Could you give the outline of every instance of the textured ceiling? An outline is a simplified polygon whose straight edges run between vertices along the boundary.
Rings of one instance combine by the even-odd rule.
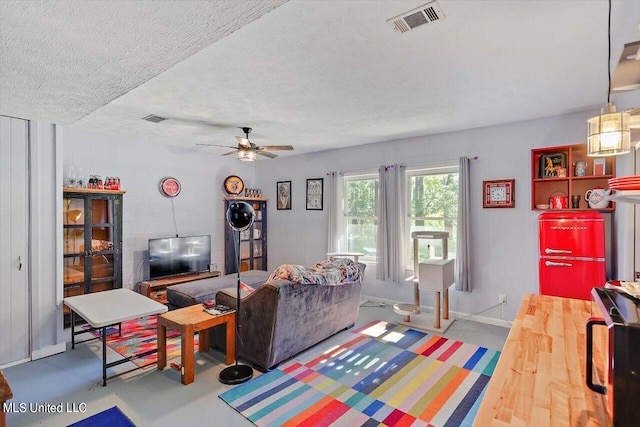
[[[196,142],[233,145],[240,126],[253,126],[252,141],[258,144],[292,144],[297,150],[288,155],[538,118],[601,107],[607,99],[607,1],[438,1],[447,18],[399,35],[384,22],[427,1],[290,1],[283,4],[270,2],[155,2],[144,14],[138,2],[103,2],[40,3],[21,7],[1,1],[0,18],[3,50],[0,113],[69,124],[82,129],[175,145],[217,155],[229,150],[194,146]],[[614,68],[624,44],[640,39],[640,1],[613,1],[612,28],[612,64]],[[151,113],[170,118],[158,125],[140,120]],[[37,19],[27,13],[32,8],[39,10]]]
[[[0,114],[63,124],[72,123],[126,93],[207,46],[228,35],[272,10],[287,0],[161,1],[138,0],[132,1],[64,0],[46,1],[0,0]]]

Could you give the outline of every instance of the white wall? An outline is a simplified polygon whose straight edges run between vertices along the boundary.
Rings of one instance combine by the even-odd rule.
[[[256,187],[254,177],[254,164],[236,161],[233,157],[220,157],[219,153],[205,147],[172,148],[150,142],[96,134],[67,127],[64,134],[64,170],[65,176],[72,163],[77,171],[81,167],[86,175],[117,176],[121,178],[122,189],[126,190],[123,205],[123,286],[133,289],[138,281],[148,278],[148,238],[176,236],[171,200],[162,196],[157,187],[162,177],[173,176],[181,182],[182,191],[173,201],[178,234],[182,236],[204,234],[212,235],[212,262],[217,264],[219,269],[223,268],[224,246],[224,225],[223,182],[226,177],[232,174],[240,176],[248,187]]]
[[[381,164],[402,163],[415,165],[456,159],[460,156],[480,157],[471,163],[472,204],[472,293],[450,292],[450,304],[453,311],[472,314],[496,304],[498,293],[507,293],[508,301],[504,309],[504,318],[513,319],[524,293],[537,293],[537,212],[530,210],[530,149],[541,147],[584,143],[586,134],[586,119],[599,111],[595,110],[554,117],[458,132],[380,143],[345,149],[245,163],[199,147],[172,148],[147,141],[129,140],[66,128],[64,136],[64,172],[72,162],[76,168],[82,167],[86,175],[90,173],[121,177],[123,187],[127,192],[124,197],[124,243],[123,278],[125,287],[133,288],[138,281],[148,276],[147,255],[147,239],[175,234],[170,200],[158,194],[158,182],[164,176],[173,175],[182,182],[182,192],[174,201],[179,235],[212,234],[212,260],[222,269],[224,215],[222,182],[227,175],[236,174],[244,179],[246,187],[261,188],[269,200],[269,269],[288,263],[310,265],[324,258],[327,250],[327,210],[319,211],[305,211],[305,193],[306,178],[325,178],[328,171],[358,171],[378,168]],[[516,179],[516,207],[512,209],[482,209],[481,184],[484,179]],[[375,280],[375,266],[371,265],[367,272],[364,295],[392,301],[413,302],[412,286],[406,284],[384,283]],[[292,209],[277,211],[274,204],[276,181],[292,180]],[[613,99],[620,110],[636,106],[638,90]],[[422,305],[432,306],[431,293],[421,292]],[[626,239],[626,246],[616,251],[619,258],[633,250]],[[502,317],[499,307],[482,314],[497,319]],[[632,217],[624,217],[621,230]],[[627,162],[619,158],[618,164]]]
[[[29,126],[30,150],[30,204],[31,212],[30,221],[31,285],[32,359],[39,359],[65,350],[62,328],[62,252],[59,247],[61,243],[61,225],[62,216],[61,189],[55,178],[61,176],[61,161],[62,151],[55,125],[31,121]]]
[[[258,162],[256,175],[265,195],[275,201],[276,181],[292,180],[292,210],[275,210],[274,202],[269,204],[269,268],[273,269],[284,263],[310,265],[324,258],[327,250],[327,229],[328,211],[305,211],[305,192],[306,178],[325,178],[328,171],[346,172],[377,168],[383,164],[401,163],[416,165],[457,159],[461,156],[478,157],[471,165],[471,269],[472,293],[450,291],[450,306],[453,311],[471,314],[477,313],[496,304],[499,292],[507,294],[508,300],[502,315],[500,306],[482,314],[487,317],[513,319],[525,293],[538,293],[537,254],[537,212],[531,210],[531,148],[584,143],[586,134],[586,119],[598,112],[593,111],[477,129],[380,143],[319,153],[277,159],[267,162]],[[481,187],[483,179],[516,179],[516,207],[512,209],[482,209]],[[413,286],[405,283],[380,282],[375,279],[375,265],[371,264],[367,271],[363,293],[367,296],[393,301],[413,302]],[[434,305],[431,293],[421,292],[421,304],[427,306]],[[632,107],[622,104],[619,109]],[[630,104],[636,97],[628,97]]]

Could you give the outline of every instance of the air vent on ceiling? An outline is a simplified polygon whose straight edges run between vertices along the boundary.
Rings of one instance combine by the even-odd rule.
[[[405,33],[422,25],[435,22],[444,19],[445,15],[436,0],[434,0],[415,9],[411,10],[389,19],[386,21],[397,33]]]
[[[157,123],[167,120],[167,118],[166,118],[152,114],[142,118],[142,120],[145,120],[150,122]]]

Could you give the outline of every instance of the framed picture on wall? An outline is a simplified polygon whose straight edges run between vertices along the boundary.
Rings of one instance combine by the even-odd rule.
[[[306,184],[306,210],[323,210],[323,178],[316,178],[314,179],[307,179]]]
[[[506,179],[504,180],[497,180],[483,181],[483,208],[515,208],[515,179]]]
[[[291,181],[281,181],[277,183],[277,210],[291,210]]]

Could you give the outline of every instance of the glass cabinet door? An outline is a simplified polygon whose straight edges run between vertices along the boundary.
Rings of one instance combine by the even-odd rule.
[[[86,242],[86,247],[90,248],[87,252],[90,256],[88,264],[88,275],[90,279],[91,292],[103,291],[115,288],[116,270],[116,265],[117,261],[115,256],[117,249],[117,225],[115,220],[117,204],[120,202],[116,199],[110,198],[93,197],[91,201],[91,240]]]
[[[63,199],[63,279],[64,297],[80,295],[85,293],[85,274],[84,270],[85,260],[84,250],[85,234],[85,223],[86,217],[85,202],[84,198],[79,198],[70,196]],[[65,313],[68,313],[68,309],[65,305]]]

